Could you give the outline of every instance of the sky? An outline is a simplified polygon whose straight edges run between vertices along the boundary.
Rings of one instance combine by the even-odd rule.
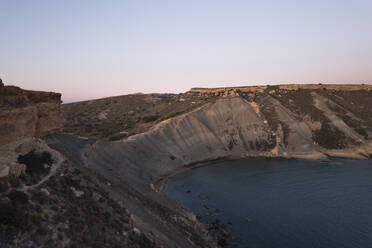
[[[61,92],[63,101],[67,102],[140,92],[149,93],[184,92],[193,87],[213,87],[267,84],[300,83],[372,83],[372,0],[314,0],[310,1],[292,0],[182,0],[131,0],[0,0],[0,76],[5,84],[16,85],[26,89]]]

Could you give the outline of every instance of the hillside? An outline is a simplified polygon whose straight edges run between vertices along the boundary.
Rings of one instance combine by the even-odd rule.
[[[213,100],[215,97],[211,95],[202,96],[201,98],[199,94],[187,93],[178,95],[172,94],[139,94],[119,96],[62,105],[66,120],[64,128],[64,132],[73,133],[79,135],[98,139],[111,140],[115,140],[122,139],[137,133],[145,132],[152,126],[160,121],[173,117],[182,113],[187,112]]]
[[[63,121],[60,104],[61,95],[57,93],[29,91],[13,86],[4,86],[0,81],[0,247],[131,247],[135,248],[146,247],[218,247],[216,238],[210,236],[210,226],[198,220],[194,215],[147,184],[139,176],[135,179],[141,183],[142,188],[132,181],[119,180],[111,180],[92,169],[86,167],[84,163],[71,157],[73,146],[69,147],[69,153],[52,149],[41,137],[50,142],[57,133],[49,137],[44,136],[60,131]],[[93,143],[86,139],[79,143],[79,149]]]
[[[67,121],[64,128],[65,132],[97,139],[108,140],[119,140],[140,133],[144,133],[163,120],[190,112],[201,107],[205,110],[204,105],[212,106],[215,102],[233,98],[238,101],[237,106],[246,106],[242,112],[254,111],[254,122],[262,128],[267,128],[266,133],[271,135],[264,140],[272,147],[280,144],[276,141],[281,135],[281,146],[289,148],[295,144],[288,143],[289,139],[294,139],[297,125],[301,127],[301,135],[320,149],[341,149],[364,143],[369,140],[371,136],[372,118],[370,106],[372,93],[372,86],[366,85],[281,85],[277,86],[268,86],[206,89],[202,88],[194,88],[184,94],[174,95],[167,94],[155,95],[128,95],[63,105],[63,109]],[[221,125],[228,120],[219,120]],[[245,122],[252,122],[250,116]],[[229,109],[233,112],[239,110],[234,108]]]

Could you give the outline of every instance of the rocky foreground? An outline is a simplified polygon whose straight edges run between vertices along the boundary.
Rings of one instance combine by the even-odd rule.
[[[0,88],[1,100],[0,119],[0,127],[10,127],[1,134],[2,145],[0,149],[1,193],[1,244],[11,247],[203,247],[225,245],[228,235],[220,227],[203,224],[192,214],[157,191],[157,185],[163,178],[179,169],[203,161],[227,157],[246,156],[320,158],[331,156],[350,157],[363,159],[372,157],[372,85],[323,85],[317,84],[206,89],[197,88],[182,94],[136,94],[62,105],[62,111],[66,120],[62,133],[53,133],[61,122],[59,105],[46,115],[41,111],[35,118],[28,134],[22,114],[12,122],[10,114],[25,110],[29,105],[37,109],[39,105],[56,104],[60,99],[39,98],[31,101],[27,91],[19,96],[20,102],[8,100],[19,97],[9,97],[9,89]],[[42,119],[49,115],[51,125]],[[211,237],[216,229],[219,236]],[[29,138],[43,136],[43,140]]]

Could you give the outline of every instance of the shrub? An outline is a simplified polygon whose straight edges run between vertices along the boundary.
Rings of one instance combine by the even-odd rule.
[[[182,110],[178,111],[174,111],[170,112],[162,117],[157,120],[159,121],[167,120],[168,119],[184,113],[187,111],[185,110]]]
[[[114,141],[123,139],[129,136],[128,135],[127,133],[118,133],[120,134],[116,134],[110,137],[109,136],[109,141]]]
[[[39,175],[44,173],[47,172],[46,168],[45,168],[44,164],[51,165],[53,162],[50,153],[44,151],[44,152],[40,153],[36,153],[32,151],[25,155],[20,155],[18,158],[18,162],[21,163],[26,164],[26,173],[30,174],[31,175],[37,174]]]
[[[279,86],[275,85],[273,86],[267,85],[266,89],[264,90],[267,94],[268,93],[273,90],[277,93],[278,89],[279,91]]]
[[[24,205],[28,203],[28,195],[20,191],[13,191],[7,195],[11,202],[7,203],[4,203],[0,204],[0,223],[6,225],[17,227],[20,227],[27,223],[27,214],[24,210]]]
[[[130,236],[130,238],[131,240],[139,245],[144,248],[149,248],[156,247],[155,244],[142,233],[138,234],[136,233],[132,233]]]
[[[155,120],[159,119],[160,116],[158,115],[152,115],[150,116],[146,116],[142,118],[142,121],[147,123],[150,122],[157,121]]]
[[[23,192],[14,190],[8,194],[8,197],[11,201],[14,206],[25,205],[28,201],[28,195]]]
[[[12,226],[16,227],[20,227],[27,223],[27,215],[23,209],[16,207],[9,203],[3,203],[1,204],[0,205],[0,224]]]

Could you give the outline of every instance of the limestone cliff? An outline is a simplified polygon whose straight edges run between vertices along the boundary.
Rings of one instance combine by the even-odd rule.
[[[57,131],[62,127],[63,121],[61,107],[61,94],[49,92],[41,92],[25,90],[14,86],[0,86],[0,147],[7,144],[26,138],[33,137],[40,137]]]

